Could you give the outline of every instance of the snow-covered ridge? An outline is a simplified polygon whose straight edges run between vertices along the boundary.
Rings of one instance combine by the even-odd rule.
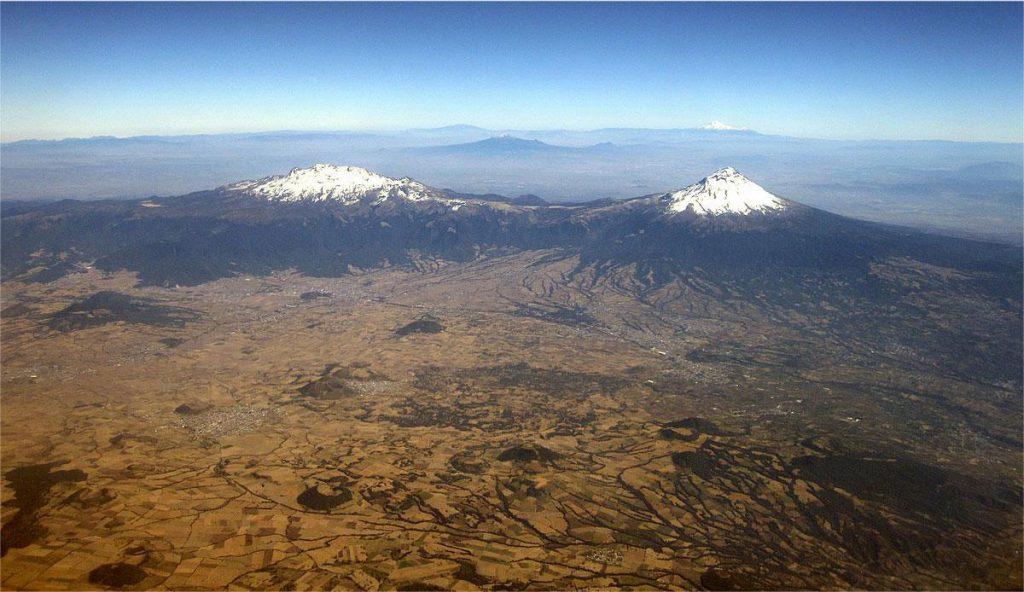
[[[306,201],[336,201],[347,204],[369,201],[379,203],[393,197],[414,201],[431,200],[453,202],[438,192],[420,183],[408,178],[397,179],[384,176],[359,167],[316,164],[307,168],[295,168],[286,175],[278,175],[252,181],[244,181],[225,186],[223,190],[275,201],[293,202]]]
[[[770,193],[732,168],[728,167],[719,170],[698,182],[678,191],[665,194],[662,199],[668,202],[667,208],[669,212],[678,213],[689,211],[700,216],[727,214],[736,214],[767,213],[786,209],[790,205],[787,201]]]
[[[296,168],[287,174],[240,182],[220,187],[222,191],[276,202],[336,202],[345,205],[363,204],[378,205],[390,200],[402,202],[438,202],[455,211],[467,204],[466,200],[450,198],[440,191],[408,178],[398,179],[384,176],[359,167],[317,164],[307,168]],[[700,216],[736,214],[766,213],[786,209],[791,203],[768,192],[732,168],[725,168],[713,173],[699,182],[678,191],[662,194],[654,198],[670,214],[688,212]],[[488,202],[487,207],[500,207]]]

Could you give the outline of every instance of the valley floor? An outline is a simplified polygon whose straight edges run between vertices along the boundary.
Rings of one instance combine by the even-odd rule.
[[[424,262],[420,270],[380,270],[333,279],[290,274],[231,278],[195,287],[137,288],[134,276],[89,270],[46,284],[4,283],[2,321],[3,589],[552,589],[630,587],[662,589],[843,588],[1021,589],[1021,386],[934,361],[926,343],[868,340],[846,325],[773,302],[730,298],[728,288],[694,276],[652,292],[626,274],[605,276],[538,252],[458,265]],[[878,276],[924,283],[942,273],[893,260]],[[1020,323],[1019,315],[981,307],[974,323]],[[929,324],[949,327],[934,309]]]

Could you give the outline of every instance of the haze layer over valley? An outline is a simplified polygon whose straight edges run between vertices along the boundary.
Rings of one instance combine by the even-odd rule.
[[[410,176],[430,185],[466,193],[532,194],[552,202],[621,198],[667,190],[726,165],[736,166],[793,199],[849,216],[1020,243],[1024,149],[1021,144],[947,142],[837,141],[766,135],[748,130],[735,130],[718,123],[705,129],[497,130],[463,126],[395,132],[296,132],[167,137],[97,138],[51,142],[19,142],[0,145],[0,195],[3,199],[118,198],[181,194],[308,163],[325,161],[355,164],[394,177]]]

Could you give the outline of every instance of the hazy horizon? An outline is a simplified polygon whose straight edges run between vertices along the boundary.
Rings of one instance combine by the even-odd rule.
[[[1022,5],[1018,3],[938,4],[648,4],[641,7],[618,4],[214,4],[2,4],[0,74],[4,121],[0,141],[105,136],[220,134],[283,130],[404,129],[467,121],[489,129],[687,128],[715,120],[769,134],[849,140],[935,140],[1021,142],[1024,137]]]
[[[199,131],[184,133],[143,133],[122,135],[111,133],[103,133],[85,136],[27,137],[0,141],[0,144],[16,144],[20,142],[56,142],[103,139],[127,140],[143,138],[182,138],[212,136],[238,136],[288,134],[372,134],[385,135],[421,131],[433,131],[454,128],[470,128],[491,133],[495,136],[508,134],[517,137],[515,133],[526,134],[538,132],[570,132],[579,133],[615,130],[671,131],[678,130],[713,131],[706,127],[713,123],[723,123],[732,127],[730,131],[755,133],[759,135],[791,138],[795,139],[843,142],[935,142],[1020,145],[1024,143],[1024,137],[1016,140],[952,139],[923,137],[919,138],[894,138],[872,137],[855,138],[831,137],[824,135],[799,135],[782,132],[767,133],[755,128],[734,127],[726,121],[712,120],[697,124],[671,127],[650,127],[625,125],[605,125],[594,127],[572,127],[532,128],[525,126],[490,127],[461,122],[430,125],[426,124],[407,127],[371,127],[349,128],[336,127],[316,128],[270,128],[264,129],[213,131]]]
[[[1024,145],[1017,143],[918,142],[821,140],[728,131],[609,129],[577,132],[565,130],[495,130],[458,126],[371,134],[340,132],[271,132],[263,134],[241,134],[7,143],[1,147],[0,194],[1,199],[118,199],[181,194],[206,190],[245,179],[257,179],[322,162],[363,167],[394,178],[411,177],[430,186],[477,194],[536,195],[552,202],[620,199],[682,188],[725,166],[735,167],[780,195],[834,212],[859,218],[1020,242]],[[544,142],[481,142],[503,131],[511,131],[517,137]]]

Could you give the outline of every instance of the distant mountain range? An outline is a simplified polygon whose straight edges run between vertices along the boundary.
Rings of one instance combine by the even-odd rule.
[[[705,136],[707,132],[738,132],[744,135],[762,135],[755,131],[744,128],[735,127],[716,121],[693,128],[601,128],[586,131],[564,130],[498,130],[463,124],[429,128],[415,128],[397,131],[354,131],[350,130],[320,131],[282,130],[278,131],[213,134],[117,136],[109,135],[44,140],[30,139],[0,143],[0,146],[51,146],[61,144],[72,145],[153,142],[171,142],[193,139],[227,137],[236,138],[300,138],[322,137],[326,138],[347,137],[369,137],[373,138],[421,136],[431,138],[464,135],[469,135],[491,139],[522,139],[515,136],[534,137],[556,134],[596,135],[613,134],[631,134],[645,136],[669,136],[676,137],[690,135]]]
[[[605,142],[587,146],[565,146],[551,144],[533,139],[525,139],[507,135],[503,135],[473,142],[406,149],[414,153],[432,155],[464,155],[480,157],[522,155],[588,153],[608,152],[615,149],[616,145],[609,142]]]

